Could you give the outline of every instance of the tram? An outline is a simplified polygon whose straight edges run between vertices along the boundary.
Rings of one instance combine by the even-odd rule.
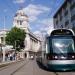
[[[56,29],[55,31],[54,29],[48,37],[46,37],[46,49],[44,53],[41,53],[41,56],[37,56],[37,62],[41,63],[42,65],[46,67],[49,71],[57,71],[55,72],[60,71],[75,71],[75,39],[74,32],[72,30],[66,29]]]

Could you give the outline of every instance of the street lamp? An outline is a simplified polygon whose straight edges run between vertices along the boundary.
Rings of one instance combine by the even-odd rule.
[[[16,56],[16,50],[17,46],[16,48],[17,45],[17,41],[19,41],[19,40],[15,40],[15,54],[14,59]]]
[[[4,15],[4,31],[3,40],[4,38],[3,43],[4,47],[3,52],[3,63],[5,60],[5,34],[6,36],[5,29],[5,19],[6,17]]]
[[[4,48],[3,51],[3,63],[5,60],[5,42],[6,44],[5,39],[5,34],[6,36],[5,28],[6,20],[6,16],[4,16],[4,20],[3,21],[4,25],[4,29],[2,30],[4,30],[3,41]],[[7,10],[4,10],[5,13]]]

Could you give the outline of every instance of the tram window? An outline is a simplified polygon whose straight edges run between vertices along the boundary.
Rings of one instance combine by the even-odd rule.
[[[71,39],[64,39],[66,38],[62,39],[63,38],[59,39],[52,39],[52,45],[53,53],[71,53],[75,52],[74,49],[74,43],[73,39],[69,38]]]
[[[59,30],[55,30],[50,34],[53,35],[73,35],[73,34],[70,30],[62,29],[64,30],[61,29],[57,29]]]

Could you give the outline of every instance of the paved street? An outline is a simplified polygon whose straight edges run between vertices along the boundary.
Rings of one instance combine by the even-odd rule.
[[[16,62],[18,63],[12,64],[11,65],[1,68],[0,69],[0,75],[75,75],[75,73],[73,72],[67,72],[61,73],[63,72],[59,73],[56,73],[50,72],[43,70],[40,68],[38,66],[35,60],[25,60],[27,61]]]
[[[28,65],[25,65],[19,70],[12,75],[75,75],[75,73],[73,72],[67,72],[61,73],[63,72],[59,73],[55,73],[46,71],[41,69],[37,66],[36,61],[30,60],[32,61],[28,61],[30,62],[26,64]]]
[[[45,71],[41,69],[37,66],[36,61],[32,60],[31,60],[26,64],[28,65],[23,66],[21,69],[14,73],[16,74],[13,75],[53,75],[53,73]]]
[[[20,68],[28,62],[29,61],[18,61],[20,62],[13,63],[5,67],[1,68],[0,69],[0,75],[10,75],[18,69]]]

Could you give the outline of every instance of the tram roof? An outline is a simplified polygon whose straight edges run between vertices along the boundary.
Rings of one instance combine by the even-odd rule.
[[[74,35],[74,33],[72,29],[55,29],[51,32],[50,36],[53,35]]]

